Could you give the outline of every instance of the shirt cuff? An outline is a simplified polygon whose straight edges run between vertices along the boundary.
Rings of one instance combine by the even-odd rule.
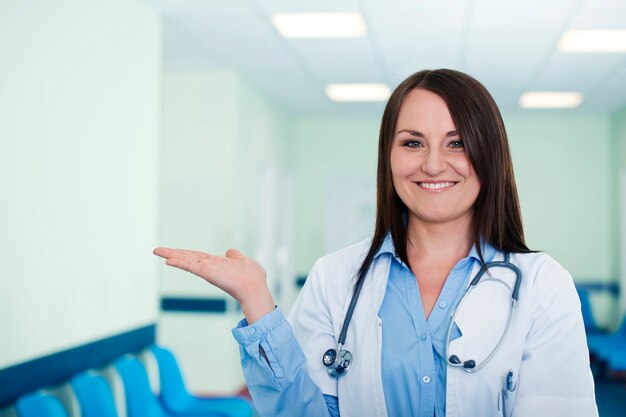
[[[263,338],[272,330],[284,322],[285,320],[282,310],[278,307],[250,325],[249,326],[246,318],[242,319],[232,331],[233,336],[238,343],[244,345],[251,343],[260,341]]]

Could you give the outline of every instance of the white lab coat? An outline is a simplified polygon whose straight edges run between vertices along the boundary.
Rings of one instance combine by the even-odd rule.
[[[571,275],[546,253],[529,254],[512,254],[511,262],[520,268],[523,274],[518,303],[507,335],[497,353],[477,373],[468,373],[459,368],[447,367],[446,417],[482,417],[499,416],[512,417],[593,417],[598,415],[579,301]],[[382,322],[377,315],[385,294],[390,264],[388,255],[376,258],[366,277],[347,335],[345,348],[353,354],[352,366],[346,374],[338,379],[330,377],[322,363],[322,355],[328,348],[335,348],[352,293],[356,272],[370,244],[369,239],[319,259],[314,266],[299,297],[288,316],[296,337],[306,356],[308,373],[324,394],[338,396],[341,417],[387,417],[381,373]],[[488,329],[491,315],[488,307],[511,294],[477,292],[469,306],[481,319],[471,319],[470,314],[459,315],[456,320],[463,335],[450,344],[450,354],[457,354],[462,360],[487,356],[480,349],[482,344],[469,336],[477,328]],[[506,269],[496,268],[492,274],[512,285],[515,276]],[[510,369],[513,373],[515,391],[504,390],[505,378]],[[481,266],[476,261],[472,278]],[[502,254],[498,252],[495,259],[502,259]]]

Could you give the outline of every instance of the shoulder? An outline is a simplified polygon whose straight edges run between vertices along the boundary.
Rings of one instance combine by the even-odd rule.
[[[570,273],[557,261],[551,256],[545,253],[537,252],[538,253],[512,254],[511,259],[512,263],[518,266],[522,273],[522,288],[525,288],[527,293],[532,294],[533,299],[555,300],[556,299],[571,299],[572,303],[578,300],[573,279]]]
[[[352,268],[356,265],[359,266],[367,254],[371,244],[372,240],[370,237],[361,241],[326,255],[318,259],[315,264],[315,267],[338,269]]]
[[[511,259],[512,263],[518,266],[527,279],[529,279],[536,283],[544,279],[550,279],[557,282],[572,281],[571,274],[558,262],[554,258],[547,254],[542,252],[536,252],[534,253],[516,253],[511,255]]]
[[[354,244],[323,256],[316,261],[307,280],[320,281],[329,281],[335,284],[340,284],[344,282],[351,282],[355,278],[359,268],[369,249],[372,241],[370,237]]]

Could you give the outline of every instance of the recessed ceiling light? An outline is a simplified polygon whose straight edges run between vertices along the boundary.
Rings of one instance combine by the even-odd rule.
[[[520,106],[524,108],[573,108],[579,106],[583,100],[583,95],[578,92],[528,92],[521,95],[519,102]]]
[[[280,34],[286,38],[335,38],[358,37],[364,36],[367,32],[366,26],[363,17],[358,13],[280,13],[272,15],[272,22]]]
[[[330,84],[326,86],[325,92],[331,100],[344,102],[351,101],[386,101],[390,95],[390,90],[388,86],[384,84],[375,84],[377,83],[367,84],[351,83],[349,84]]]
[[[585,52],[608,53],[615,53],[626,52],[626,30],[572,30],[564,33],[558,41],[558,49],[563,52]]]

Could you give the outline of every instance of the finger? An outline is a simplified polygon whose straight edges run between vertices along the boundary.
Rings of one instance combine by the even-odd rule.
[[[179,249],[165,248],[159,247],[161,248],[157,248],[152,252],[156,255],[166,259],[173,258],[188,260],[197,259],[202,259],[207,258],[212,255],[197,251],[183,249]]]
[[[170,258],[172,254],[172,249],[163,247],[158,247],[153,250],[153,254],[163,258]]]
[[[236,259],[242,259],[246,257],[242,254],[242,253],[235,249],[231,248],[226,251],[225,255],[227,258]]]

